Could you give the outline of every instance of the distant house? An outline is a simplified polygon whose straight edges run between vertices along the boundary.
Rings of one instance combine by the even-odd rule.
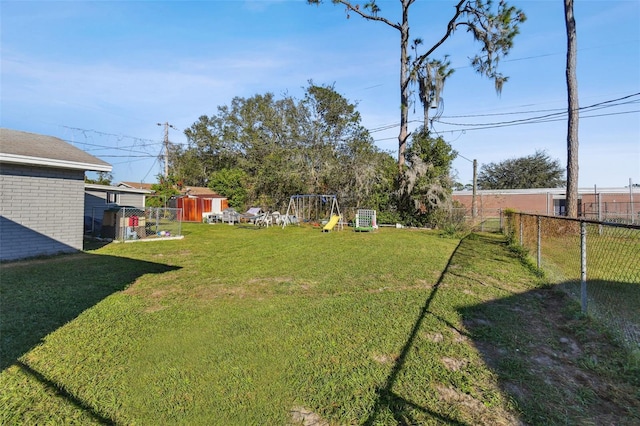
[[[70,252],[74,252],[83,248],[83,224],[85,193],[84,175],[86,171],[109,172],[113,169],[111,165],[55,137],[1,128],[0,133],[0,260],[11,260],[36,256]]]
[[[476,206],[478,210],[483,210],[488,216],[493,211],[509,208],[521,212],[546,215],[566,215],[566,190],[563,188],[537,189],[482,190],[477,191],[476,198]],[[578,216],[596,220],[615,217],[623,218],[637,216],[640,210],[640,188],[580,188],[578,192]],[[453,200],[458,202],[468,209],[472,208],[473,195],[472,191],[453,191]]]
[[[170,203],[170,207],[182,209],[182,217],[184,221],[197,222],[201,222],[205,215],[213,213],[221,213],[224,209],[228,208],[228,199],[205,187],[186,187],[181,190],[181,194],[171,198]]]
[[[152,188],[153,184],[149,183],[143,183],[133,182],[121,181],[123,182],[119,182],[116,186],[125,188],[136,189],[140,189],[148,191],[151,193],[153,190]]]
[[[93,235],[100,235],[105,210],[107,210],[115,205],[122,206],[136,207],[141,209],[145,209],[145,197],[153,192],[146,189],[138,189],[125,186],[116,186],[92,184],[85,184],[84,222],[85,226],[85,233],[89,233]]]

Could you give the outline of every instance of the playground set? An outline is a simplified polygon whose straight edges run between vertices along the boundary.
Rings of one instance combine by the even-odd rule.
[[[307,194],[303,195],[291,195],[286,214],[280,218],[283,228],[289,224],[312,223],[321,224],[323,232],[328,232],[334,230],[343,230],[344,225],[343,216],[341,213],[336,195],[316,194]],[[358,209],[355,218],[355,231],[360,232],[370,232],[377,229],[376,211],[369,209]]]
[[[287,224],[314,223],[321,223],[323,232],[333,231],[335,227],[339,230],[343,229],[342,215],[341,215],[336,195],[316,194],[304,194],[302,195],[292,195],[289,202],[286,213],[284,217],[285,219],[282,223],[283,229]],[[330,218],[324,224],[323,219],[327,217]]]
[[[335,230],[343,230],[345,224],[336,195],[318,194],[298,194],[290,197],[287,209],[284,215],[277,211],[263,211],[259,208],[250,208],[247,212],[242,214],[231,208],[226,209],[218,216],[205,218],[206,223],[214,223],[219,221],[232,225],[236,223],[250,223],[255,225],[268,227],[275,225],[282,226],[283,230],[287,225],[295,225],[308,224],[319,227],[324,232],[329,232]],[[356,232],[369,232],[377,230],[376,211],[368,209],[358,209],[353,224]]]

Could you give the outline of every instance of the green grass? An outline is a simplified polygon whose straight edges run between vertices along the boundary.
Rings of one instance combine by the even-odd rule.
[[[586,242],[586,268],[588,304],[588,313],[597,317],[609,324],[610,329],[618,334],[618,338],[632,348],[640,351],[640,275],[640,231],[633,229],[603,226],[600,231],[598,225],[590,224],[586,228],[587,233]],[[562,230],[552,229],[543,235],[541,244],[542,268],[550,282],[554,284],[561,284],[564,289],[579,301],[581,296],[581,257],[579,228],[577,223],[573,223]],[[557,227],[564,222],[554,219],[547,228]],[[529,239],[530,252],[535,253],[535,240]]]
[[[303,424],[302,411],[334,424],[513,424],[520,418],[532,424],[576,423],[598,413],[604,400],[612,401],[622,419],[638,416],[638,403],[581,382],[579,387],[553,391],[536,372],[539,347],[563,349],[558,336],[568,335],[582,347],[595,340],[598,348],[581,351],[581,370],[593,383],[605,381],[640,397],[640,384],[628,379],[639,372],[622,351],[581,318],[576,336],[545,317],[546,300],[559,297],[525,267],[501,237],[485,234],[459,240],[442,238],[435,232],[387,229],[373,233],[335,232],[329,234],[306,228],[257,228],[222,225],[184,224],[184,240],[109,245],[84,254],[2,265],[0,338],[2,345],[0,420],[2,424],[262,424]],[[539,334],[526,329],[538,317]],[[572,412],[565,409],[573,403],[580,405]]]

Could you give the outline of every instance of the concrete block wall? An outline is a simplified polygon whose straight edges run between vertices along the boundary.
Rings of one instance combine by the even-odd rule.
[[[0,260],[12,260],[37,256],[73,252],[83,249],[84,178],[84,171],[8,164],[0,165]]]

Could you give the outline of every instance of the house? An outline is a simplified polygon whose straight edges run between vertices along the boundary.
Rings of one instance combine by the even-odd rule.
[[[485,213],[484,216],[489,217],[499,210],[509,208],[520,212],[545,215],[566,215],[566,190],[562,188],[552,188],[550,189],[519,189],[497,190],[478,190],[476,194],[476,209]],[[579,188],[578,193],[578,216],[593,220],[622,219],[633,219],[637,222],[640,211],[640,187],[624,188]],[[468,209],[472,209],[473,191],[453,191],[453,200],[458,202]]]
[[[148,191],[151,193],[154,192],[152,188],[153,184],[147,183],[143,183],[122,181],[117,184],[118,187],[134,189],[140,189]]]
[[[89,154],[58,138],[49,136],[2,128],[0,132],[0,261],[78,251],[83,249],[83,224],[85,193],[84,175],[86,171],[109,172],[113,169],[111,165]]]
[[[92,235],[100,235],[104,214],[105,211],[116,205],[135,207],[144,210],[146,196],[152,193],[152,190],[140,189],[122,185],[116,186],[93,184],[85,184],[84,222],[85,226],[84,231]]]
[[[182,208],[182,217],[184,221],[201,222],[206,215],[211,214],[218,214],[228,207],[228,199],[205,187],[186,187],[181,190],[181,195],[172,197],[170,201],[170,206],[174,208]]]

